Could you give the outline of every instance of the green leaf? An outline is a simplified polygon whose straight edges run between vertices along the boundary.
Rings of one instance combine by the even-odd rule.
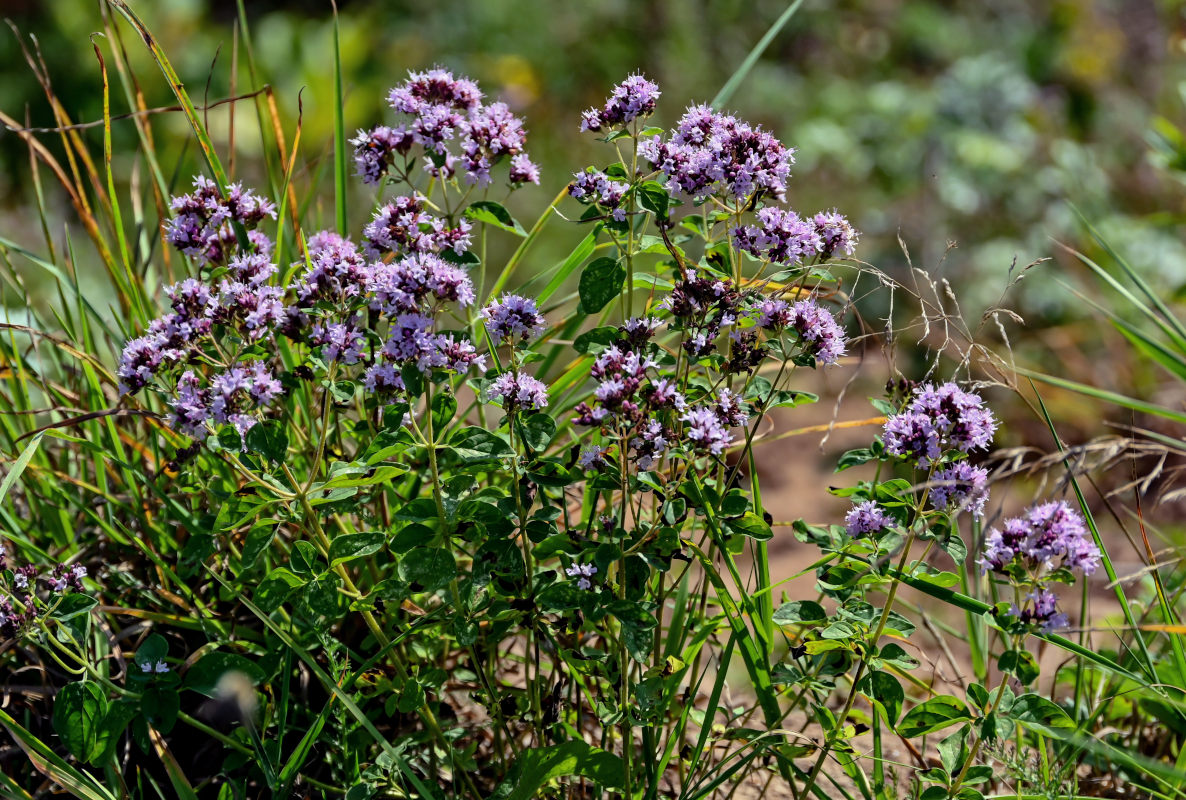
[[[603,257],[590,262],[582,272],[578,287],[582,313],[590,314],[597,313],[620,294],[626,277],[626,269],[615,258]]]
[[[99,740],[100,749],[93,753],[89,762],[98,765],[108,760],[114,752],[115,748],[128,725],[140,712],[138,704],[131,700],[120,700],[110,704],[103,719]]]
[[[489,201],[478,201],[471,204],[466,210],[464,216],[474,222],[485,223],[522,237],[526,237],[527,233],[521,225],[512,216],[506,208],[497,202]]]
[[[147,637],[137,650],[135,656],[136,664],[147,664],[154,665],[166,657],[168,652],[168,642],[163,636],[153,633]]]
[[[583,355],[588,354],[594,347],[599,351],[615,343],[621,338],[621,334],[615,326],[600,326],[585,332],[576,337],[573,343],[573,349]]]
[[[899,733],[908,738],[919,737],[971,718],[971,714],[964,703],[956,697],[948,695],[940,695],[912,708],[896,727]]]
[[[284,463],[288,446],[288,439],[282,423],[275,420],[268,420],[254,424],[247,432],[245,442],[248,451],[257,453],[270,461],[280,464]]]
[[[360,460],[369,466],[374,466],[378,462],[390,460],[406,451],[412,440],[407,431],[401,428],[397,430],[386,430],[379,432],[376,436],[368,445],[364,454]],[[402,417],[402,412],[396,410],[396,418]],[[388,412],[392,412],[392,407],[388,407]],[[402,406],[406,410],[407,406]]]
[[[608,610],[623,623],[625,627],[635,628],[642,631],[652,631],[657,624],[654,616],[637,603],[626,600],[617,600],[610,605]]]
[[[541,610],[547,612],[561,612],[581,607],[581,598],[584,593],[571,582],[561,580],[546,587],[537,595],[536,602]]]
[[[75,592],[65,596],[57,604],[52,614],[53,618],[62,621],[69,620],[83,614],[87,613],[97,605],[97,599],[92,596]]]
[[[894,726],[900,716],[905,697],[904,692],[897,678],[889,673],[882,671],[872,671],[870,675],[870,691],[874,700],[880,703],[890,725]]]
[[[226,673],[239,673],[247,677],[254,687],[266,679],[265,671],[254,662],[239,654],[222,651],[214,651],[202,657],[187,671],[183,683],[184,687],[209,697],[215,697],[219,682]]]
[[[896,643],[891,642],[881,649],[877,657],[883,662],[905,670],[911,670],[919,666],[919,661],[905,651],[901,646]]]
[[[638,189],[640,203],[642,207],[652,212],[659,218],[666,218],[670,201],[670,197],[664,186],[655,181],[646,181]]]
[[[356,394],[358,386],[355,382],[347,380],[340,380],[332,383],[324,382],[322,383],[330,392],[336,403],[343,404],[352,402]]]
[[[862,448],[848,451],[842,454],[837,464],[835,472],[840,472],[848,469],[868,462],[879,457],[867,448]]]
[[[146,690],[141,696],[141,710],[147,722],[163,734],[169,733],[175,725],[180,709],[179,695],[176,689],[154,686]]]
[[[400,694],[397,708],[404,714],[410,713],[422,707],[426,701],[426,694],[423,686],[417,680],[409,680]]]
[[[824,621],[827,617],[825,610],[820,604],[813,601],[806,600],[802,601],[793,601],[783,604],[773,612],[773,621],[778,624],[815,623]]]
[[[241,568],[246,569],[252,566],[262,553],[269,548],[275,537],[278,527],[273,521],[260,522],[248,532],[241,554]]]
[[[53,712],[53,727],[71,754],[83,761],[89,761],[101,753],[106,743],[102,735],[102,722],[107,712],[108,702],[102,687],[94,681],[85,680],[67,684],[59,691],[54,701]]]
[[[669,291],[675,287],[671,282],[657,276],[643,272],[636,272],[632,277],[631,288],[638,289],[655,289],[663,291]]]
[[[440,392],[433,397],[432,404],[432,421],[434,431],[443,431],[448,423],[452,421],[459,406],[455,397],[451,392]]]
[[[413,585],[413,592],[434,592],[449,584],[456,576],[456,564],[453,554],[444,549],[422,547],[411,550],[401,559],[398,570],[400,578]]]
[[[472,426],[459,429],[449,440],[449,451],[465,463],[492,461],[515,454],[506,440],[481,428]]]
[[[525,750],[512,769],[511,774],[495,790],[490,800],[532,800],[540,795],[540,789],[549,781],[563,777],[580,777],[595,783],[602,789],[623,789],[625,782],[625,773],[622,760],[617,756],[578,740],[573,740],[557,745]]]
[[[271,571],[256,588],[253,599],[265,613],[271,613],[278,609],[293,592],[298,587],[303,585],[303,581],[288,569],[278,568]]]
[[[1001,671],[1015,675],[1023,685],[1028,685],[1038,678],[1040,670],[1035,657],[1027,651],[1014,649],[1003,652],[998,660],[998,665]]]
[[[310,541],[299,541],[294,543],[290,554],[289,565],[293,572],[303,576],[309,576],[318,571],[320,559],[317,549]]]
[[[556,422],[546,413],[535,413],[524,419],[520,427],[520,433],[523,440],[530,449],[536,453],[543,452],[556,434],[557,427]]]
[[[739,518],[722,520],[721,523],[724,529],[730,533],[747,537],[760,541],[765,541],[771,539],[773,535],[770,526],[760,517],[752,512],[748,512]]]
[[[775,391],[764,408],[768,410],[781,407],[790,408],[817,403],[820,396],[810,392],[784,389]]]
[[[965,725],[939,742],[936,748],[939,752],[943,768],[951,775],[956,775],[967,759],[966,741],[970,726]]]
[[[356,462],[345,464],[341,462],[337,462],[331,466],[329,478],[323,483],[314,485],[310,491],[331,490],[341,488],[369,486],[389,482],[394,478],[407,472],[407,468],[401,465],[391,464],[381,464],[377,466],[370,466]]]
[[[241,450],[243,440],[237,429],[232,425],[224,425],[219,430],[216,436],[207,439],[208,444],[212,440],[217,443],[217,447],[227,451],[236,452]]]
[[[1037,694],[1027,693],[1016,698],[1009,712],[1009,716],[1024,727],[1036,732],[1055,738],[1063,739],[1076,729],[1076,725],[1062,708],[1051,701]]]
[[[331,620],[338,618],[344,609],[344,597],[339,591],[341,580],[338,575],[331,573],[326,573],[311,581],[306,585],[302,597],[304,601],[312,611]]]
[[[330,565],[331,569],[342,563],[374,554],[382,548],[385,542],[385,535],[381,532],[365,532],[339,535],[332,541],[329,550]]]

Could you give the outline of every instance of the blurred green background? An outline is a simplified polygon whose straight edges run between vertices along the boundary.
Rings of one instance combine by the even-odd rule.
[[[1186,285],[1186,253],[1179,227],[1184,209],[1178,168],[1186,164],[1186,149],[1173,126],[1185,118],[1182,93],[1185,12],[1181,3],[1140,0],[1040,2],[930,2],[926,0],[807,0],[730,102],[736,113],[765,125],[799,150],[790,202],[804,212],[837,205],[865,232],[859,256],[891,273],[904,265],[899,235],[915,261],[954,281],[972,314],[999,297],[1010,265],[1058,254],[1055,240],[1078,243],[1084,239],[1067,201],[1073,202],[1166,293]],[[609,157],[590,136],[577,133],[579,111],[602,100],[613,82],[641,68],[664,89],[657,124],[672,124],[688,102],[709,100],[786,6],[781,0],[602,0],[596,3],[535,0],[343,2],[339,3],[349,129],[389,119],[383,97],[409,70],[440,64],[469,75],[528,119],[530,152],[543,166],[543,186],[518,193],[515,210],[530,220],[577,168]],[[332,142],[332,27],[329,0],[245,1],[259,77],[275,87],[289,139],[303,99],[302,162],[314,177]],[[131,0],[166,49],[195,99],[228,97],[232,59],[238,58],[238,91],[249,84],[234,0]],[[0,2],[21,33],[36,35],[56,92],[76,122],[102,118],[98,70],[87,36],[102,28],[101,5],[87,0]],[[35,125],[53,125],[51,112],[10,31],[0,37],[5,79],[0,85],[0,108]],[[15,135],[0,135],[0,202],[10,235],[36,242],[34,227],[24,224],[31,195],[25,146]],[[1049,281],[1029,281],[1017,302],[1048,324],[1076,311],[1069,294]],[[259,181],[254,109],[245,101],[236,113],[237,174]],[[173,99],[134,37],[124,38],[150,106],[168,105]],[[197,170],[184,119],[176,114],[155,117],[168,165],[187,147],[189,172]],[[116,125],[117,172],[130,173],[135,132],[127,121]],[[217,144],[226,147],[229,115],[225,106],[208,113]],[[371,200],[356,186],[355,224]],[[322,195],[332,203],[330,176],[323,172]],[[126,101],[115,91],[112,112],[127,111]],[[102,130],[85,133],[98,151]]]

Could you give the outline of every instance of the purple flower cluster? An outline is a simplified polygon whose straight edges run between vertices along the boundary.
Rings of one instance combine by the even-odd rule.
[[[1100,563],[1101,555],[1080,513],[1062,500],[1032,506],[1022,517],[1006,519],[1001,527],[990,530],[986,537],[983,553],[978,561],[983,571],[1005,572],[1008,566],[1017,563],[1036,576],[1058,565],[1071,570],[1079,570],[1085,575],[1092,575]]]
[[[619,328],[619,332],[624,335],[628,346],[633,349],[641,347],[652,338],[662,323],[656,318],[648,316],[649,317],[633,317],[626,320]]]
[[[213,372],[210,378],[191,369],[176,377],[173,368],[203,360],[214,363],[212,338],[218,328],[228,329],[248,343],[265,343],[288,318],[283,289],[270,284],[278,269],[271,259],[271,242],[254,230],[248,234],[252,249],[241,251],[233,225],[249,229],[276,212],[273,204],[235,183],[223,197],[212,182],[199,176],[194,182],[195,192],[172,199],[171,205],[176,215],[167,228],[167,238],[183,252],[210,264],[226,264],[225,274],[214,286],[190,277],[165,289],[172,311],[152,321],[144,334],[126,343],[117,370],[121,394],[137,393],[159,376],[174,375],[172,425],[184,433],[195,434],[206,429],[207,423],[233,423],[243,434],[257,421],[251,414],[281,394],[280,384],[264,362],[252,361]]]
[[[475,296],[472,281],[464,270],[432,254],[413,254],[388,264],[377,263],[368,277],[366,287],[371,299],[370,308],[389,314],[420,311],[445,302],[452,302],[464,307],[474,303]]]
[[[354,146],[354,157],[357,173],[363,182],[369,184],[378,184],[393,164],[396,154],[406,156],[415,142],[411,134],[405,126],[394,128],[379,125],[369,131],[359,130],[356,137],[349,142]]]
[[[496,345],[505,340],[512,343],[529,341],[541,335],[547,327],[546,321],[533,300],[518,295],[504,294],[502,298],[487,305],[481,312],[487,330]]]
[[[629,443],[638,467],[643,470],[649,470],[662,456],[668,448],[670,443],[668,432],[661,422],[653,419],[644,422],[635,428],[636,435],[630,438]]]
[[[1057,608],[1057,597],[1043,581],[1049,571],[1058,568],[1092,575],[1100,564],[1101,555],[1079,512],[1062,500],[1034,505],[1020,517],[1006,519],[1001,526],[988,531],[981,556],[977,559],[982,571],[1009,575],[1015,581],[1030,588],[1020,609],[1015,605],[1010,609],[1023,623],[1035,625],[1046,631],[1068,627],[1069,621]]]
[[[88,571],[84,565],[58,563],[45,575],[34,564],[25,564],[18,567],[9,564],[4,544],[0,541],[0,593],[0,637],[0,641],[16,636],[34,622],[38,615],[36,595],[39,578],[45,589],[52,593],[80,592],[84,590],[83,579],[87,577]],[[4,573],[11,568],[11,580],[6,587],[2,582]]]
[[[441,334],[434,331],[434,316],[414,311],[396,314],[390,321],[387,339],[381,350],[382,360],[370,366],[366,373],[366,386],[371,389],[403,389],[402,378],[397,380],[399,368],[411,366],[424,373],[439,370],[463,373],[474,367],[484,370],[485,356],[478,353],[471,342],[455,338],[452,334]]]
[[[719,453],[730,442],[727,427],[744,421],[745,412],[739,396],[728,390],[721,390],[714,403],[691,409],[685,398],[672,381],[657,376],[658,362],[648,352],[649,342],[659,324],[653,317],[628,319],[619,329],[620,338],[599,353],[591,369],[591,375],[597,382],[591,401],[578,404],[574,410],[576,424],[600,427],[604,435],[616,436],[640,469],[650,469],[677,440],[673,432],[683,417],[688,417],[685,427],[695,432],[686,440],[693,449]]]
[[[82,579],[86,577],[88,572],[86,567],[78,564],[68,566],[60,563],[55,565],[53,569],[45,579],[46,583],[51,591],[61,593],[71,590],[78,592],[83,591]]]
[[[1049,632],[1069,627],[1069,618],[1057,608],[1057,596],[1047,588],[1041,587],[1027,594],[1024,608],[1018,609],[1015,605],[1010,609],[1024,623],[1036,625],[1044,631]]]
[[[989,495],[988,486],[988,472],[985,468],[973,466],[966,461],[958,461],[945,468],[935,472],[929,498],[933,507],[942,510],[966,511],[975,517],[982,518]]]
[[[7,596],[0,597],[0,641],[10,638],[14,638],[37,618],[37,609],[36,602],[32,594],[27,594],[22,597],[11,598]]]
[[[963,453],[988,447],[996,430],[997,424],[992,412],[984,406],[982,398],[977,394],[964,391],[954,383],[948,382],[941,385],[925,384],[918,389],[903,412],[890,417],[885,424],[883,433],[886,450],[889,454],[916,461],[920,466],[927,467],[940,458],[944,450],[951,449]]]
[[[273,244],[262,233],[253,230],[263,219],[277,216],[274,204],[236,183],[231,185],[224,196],[214,182],[201,175],[194,179],[194,189],[192,193],[173,198],[170,205],[175,217],[166,223],[165,234],[168,241],[186,255],[208,264],[222,264],[234,251],[237,244],[236,223],[248,232],[248,239],[258,253],[269,255]]]
[[[581,131],[600,131],[604,129],[624,127],[638,118],[648,116],[654,112],[660,92],[658,85],[650,81],[641,74],[635,74],[629,76],[614,88],[611,95],[601,109],[591,108],[582,114]]]
[[[642,143],[639,153],[665,174],[671,186],[696,199],[723,192],[739,200],[756,195],[768,195],[783,200],[794,153],[771,134],[728,115],[719,114],[706,105],[690,107],[668,139],[654,137]]]
[[[804,299],[794,303],[790,310],[790,319],[788,324],[798,335],[805,352],[819,362],[828,365],[835,364],[846,351],[846,343],[843,330],[830,312],[820,306],[812,299]]]
[[[613,180],[605,173],[597,170],[590,169],[574,174],[574,179],[569,186],[569,194],[583,203],[593,203],[611,212],[613,218],[620,222],[625,220],[625,209],[619,207],[629,184]]]
[[[894,527],[894,520],[872,499],[855,504],[847,513],[845,519],[846,529],[849,536],[856,538],[879,533]]]
[[[737,226],[733,230],[734,246],[760,259],[784,266],[794,266],[818,258],[825,260],[840,252],[850,256],[854,253],[859,234],[844,217],[835,211],[818,213],[810,220],[804,219],[792,210],[769,206],[757,211],[758,225]]]
[[[769,206],[757,211],[758,225],[739,226],[733,229],[734,246],[757,257],[780,265],[793,266],[816,257],[822,251],[823,245],[819,232],[811,221],[803,220],[795,211]]]
[[[583,591],[592,589],[592,579],[598,572],[597,566],[590,564],[579,564],[575,563],[564,571],[571,578],[576,579],[577,588]]]
[[[150,383],[162,369],[180,361],[185,356],[185,348],[190,338],[169,330],[160,320],[154,320],[146,334],[128,341],[123,350],[117,370],[120,395],[135,393]]]
[[[424,160],[426,171],[433,176],[448,179],[461,172],[466,183],[484,187],[492,182],[491,168],[502,159],[510,161],[508,179],[511,184],[539,183],[539,170],[524,151],[526,136],[522,121],[502,102],[483,104],[483,96],[476,83],[466,78],[456,78],[447,70],[436,69],[410,74],[408,80],[391,90],[387,99],[395,111],[410,116],[410,121],[393,128],[384,126],[361,132],[352,141],[357,172],[366,183],[378,184],[393,166],[397,155],[405,158],[400,179],[406,179],[411,165],[408,156],[413,146],[419,145],[427,155]],[[449,146],[456,141],[460,147],[451,151]]]
[[[728,430],[728,421],[723,419],[716,408],[707,406],[697,406],[687,410],[679,419],[685,424],[684,437],[693,449],[720,456],[732,442],[732,437]]]
[[[371,264],[351,240],[331,231],[322,231],[311,236],[307,242],[308,264],[305,270],[290,287],[296,291],[299,305],[309,306],[318,301],[341,302],[361,296],[372,271]]]
[[[213,309],[213,319],[218,324],[235,327],[244,338],[250,341],[258,341],[271,333],[273,329],[284,321],[286,314],[283,289],[260,282],[224,279],[217,286],[217,303]]]
[[[640,416],[638,400],[639,391],[647,377],[647,371],[657,366],[654,360],[638,351],[625,349],[618,345],[612,345],[601,352],[595,360],[591,369],[591,376],[599,382],[594,392],[595,404],[591,408],[586,402],[576,406],[578,424],[587,425],[605,424],[619,417],[635,422]]]
[[[548,406],[547,387],[540,381],[526,374],[510,371],[500,374],[487,389],[486,398],[489,402],[499,401],[508,414],[517,411],[539,411]]]
[[[174,311],[153,321],[144,335],[129,341],[123,351],[117,371],[121,394],[136,393],[164,370],[187,359],[190,354],[196,354],[202,340],[210,336],[215,324],[232,327],[247,341],[258,341],[268,335],[271,328],[285,318],[282,290],[262,283],[274,272],[274,265],[259,263],[263,256],[250,255],[233,258],[227,274],[233,277],[223,279],[214,290],[195,279],[187,279],[164,290]]]
[[[687,334],[682,347],[692,359],[701,359],[715,350],[715,343],[724,328],[731,326],[737,321],[742,299],[731,279],[713,276],[705,277],[690,268],[683,279],[676,283],[667,298],[659,304],[659,308],[669,310],[680,322]]]
[[[425,212],[425,198],[418,195],[406,195],[386,204],[375,213],[373,221],[364,228],[364,235],[368,251],[375,258],[387,253],[405,254],[418,253],[439,253],[450,250],[459,255],[469,248],[472,225],[466,220],[460,219],[455,227],[448,227],[445,220]]]
[[[793,318],[790,304],[781,299],[764,298],[752,309],[757,315],[756,320],[759,327],[767,330],[778,331],[790,324]]]
[[[207,386],[203,386],[198,374],[191,370],[184,372],[178,382],[175,396],[171,404],[174,410],[172,425],[180,431],[194,437],[207,428],[208,423],[233,425],[242,437],[258,420],[250,412],[266,406],[283,392],[282,385],[264,361],[248,361],[230,366],[224,371],[216,373]]]
[[[859,235],[846,218],[834,209],[832,211],[817,213],[813,218],[813,223],[821,241],[821,257],[825,260],[841,252],[848,256],[852,256],[855,251]]]
[[[312,327],[309,337],[309,343],[313,346],[322,348],[322,355],[328,361],[340,361],[346,364],[356,364],[365,358],[367,341],[365,333],[358,327],[360,323],[356,318],[343,322],[316,323]]]
[[[606,458],[609,448],[594,444],[583,446],[578,457],[578,465],[583,469],[591,469],[595,470],[604,467],[607,463]]]

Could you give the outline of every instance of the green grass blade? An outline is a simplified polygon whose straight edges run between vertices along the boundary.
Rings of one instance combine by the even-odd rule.
[[[1066,289],[1102,315],[1107,317],[1120,332],[1144,355],[1160,365],[1180,380],[1186,381],[1186,348],[1176,352],[1155,339],[1150,334],[1131,324],[1110,309],[1096,302],[1091,298],[1070,286],[1059,282]],[[1145,307],[1138,303],[1138,308],[1156,322],[1161,321]],[[1174,332],[1163,329],[1172,338]]]
[[[1025,377],[1123,407],[1171,420],[1180,423],[1186,424],[1186,414],[1172,409],[1080,383],[1023,368],[1017,366],[1016,373]]]
[[[343,236],[348,235],[347,222],[347,161],[349,157],[345,135],[343,90],[340,45],[340,29],[338,12],[336,2],[332,2],[333,12],[334,89],[335,93],[334,114],[334,174],[336,219],[338,233]]]
[[[1125,274],[1148,299],[1163,318],[1166,323],[1174,329],[1177,335],[1181,340],[1186,341],[1186,326],[1173,314],[1164,301],[1128,262],[1115,251],[1110,244],[1086,219],[1072,204],[1073,210],[1092,237],[1116,263]]]
[[[3,503],[8,493],[24,471],[37,450],[43,435],[39,433],[33,437],[9,470],[0,484],[0,504]]]
[[[1066,249],[1092,271],[1099,278],[1136,308],[1140,313],[1159,327],[1174,343],[1179,350],[1186,352],[1186,337],[1181,336],[1161,315],[1147,305],[1101,266],[1084,254],[1072,248],[1066,247]]]
[[[148,48],[182,108],[193,130],[213,177],[221,192],[225,193],[229,182],[225,171],[202,121],[181,80],[158,42],[140,18],[132,11],[124,0],[106,0],[109,4],[129,22],[137,32]]]
[[[559,264],[535,277],[524,285],[525,290],[532,281],[544,278],[548,273],[553,273],[547,284],[536,296],[537,302],[541,306],[552,296],[587,258],[591,255],[595,248],[598,229],[596,226],[585,238],[581,240],[569,255]]]
[[[1117,580],[1117,574],[1101,538],[1092,513],[1078,482],[1071,470],[1070,464],[1067,464],[1068,477],[1095,543],[1101,553],[1101,562],[1109,581],[1113,586],[1115,595],[1122,608],[1127,623],[1131,629],[1144,661],[1143,666],[1154,682],[1160,683],[1155,662],[1134,617],[1122,583]],[[1034,392],[1044,419],[1059,451],[1064,452],[1065,448],[1041,397],[1031,382],[1031,388]]]
[[[750,52],[742,63],[721,88],[710,104],[714,108],[720,110],[723,105],[728,102],[762,55],[782,29],[794,15],[802,4],[803,0],[794,0],[767,31],[763,37]]]
[[[37,770],[81,800],[116,800],[115,796],[98,783],[93,777],[71,766],[31,733],[23,728],[10,716],[4,710],[0,710],[0,724],[6,728],[11,737],[23,751]]]

